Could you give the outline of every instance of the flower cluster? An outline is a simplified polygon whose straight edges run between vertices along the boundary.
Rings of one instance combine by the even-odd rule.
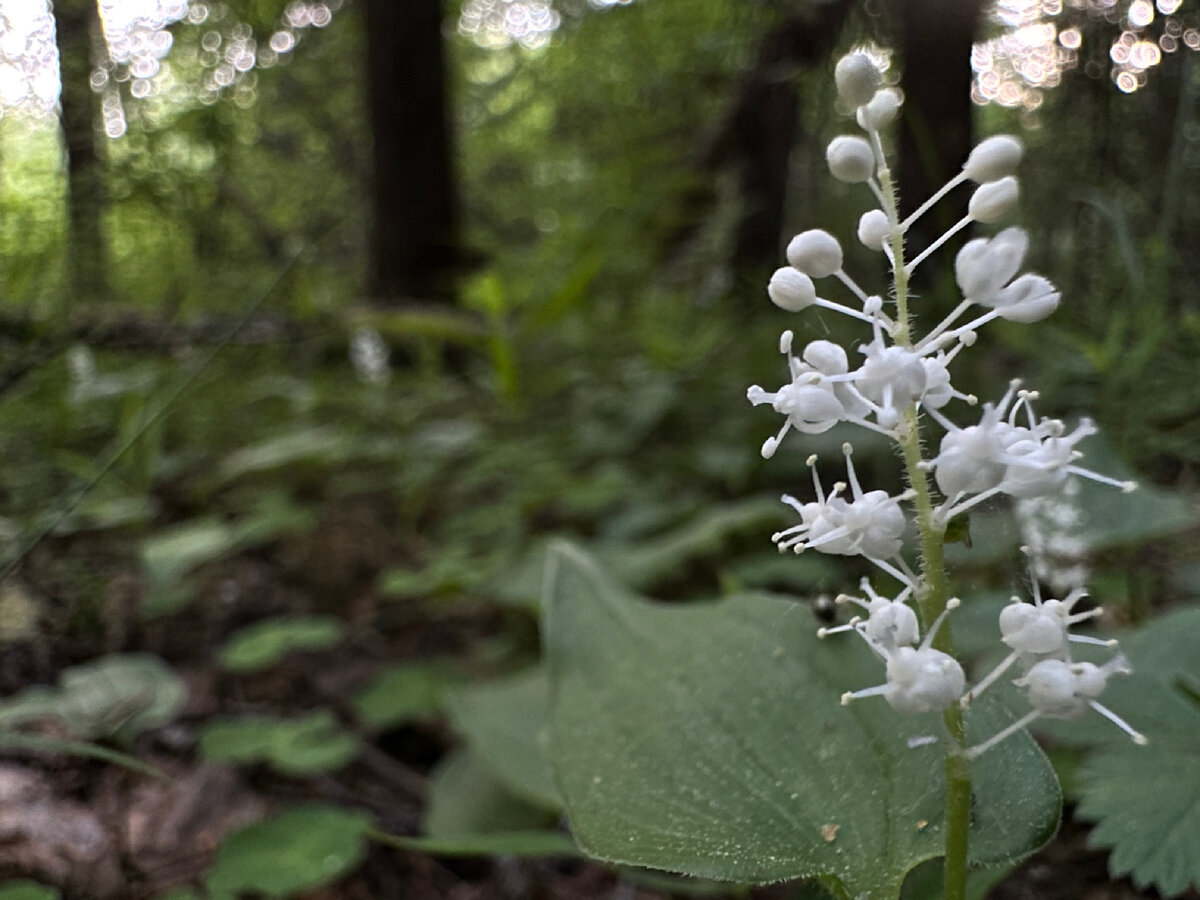
[[[1128,670],[1119,653],[1102,666],[1072,660],[1069,643],[1107,643],[1069,633],[1070,626],[1098,613],[1072,611],[1085,594],[1082,588],[1043,603],[1034,580],[1032,604],[1018,601],[1006,608],[1000,619],[1001,638],[1012,653],[967,694],[963,668],[951,655],[932,646],[941,623],[960,600],[942,595],[931,602],[928,572],[915,573],[902,554],[908,521],[904,504],[914,502],[922,528],[942,534],[951,519],[1000,494],[1020,499],[1054,497],[1076,475],[1129,491],[1135,486],[1080,467],[1078,444],[1096,429],[1086,418],[1073,428],[1035,413],[1037,394],[1013,380],[997,403],[984,403],[972,423],[961,427],[947,415],[954,403],[977,408],[977,398],[953,387],[949,366],[976,341],[979,329],[997,319],[1032,325],[1054,313],[1061,295],[1044,276],[1021,272],[1030,238],[1016,226],[967,242],[955,256],[955,275],[963,300],[951,313],[918,339],[910,331],[906,284],[919,265],[970,223],[997,224],[1014,208],[1020,192],[1015,172],[1024,151],[1019,141],[1006,135],[985,139],[971,152],[962,170],[908,218],[900,220],[880,133],[896,117],[903,101],[897,90],[881,86],[880,71],[865,54],[851,53],[837,64],[835,78],[841,103],[852,110],[864,134],[838,136],[825,154],[831,174],[842,182],[866,184],[879,204],[861,215],[856,236],[867,249],[883,254],[894,276],[890,299],[868,293],[845,271],[842,245],[831,233],[815,228],[793,237],[786,250],[788,264],[772,274],[766,291],[773,304],[792,313],[817,308],[847,316],[870,330],[852,354],[829,340],[813,340],[795,354],[793,331],[783,331],[778,349],[786,360],[787,380],[774,391],[751,385],[746,394],[753,405],[769,405],[784,418],[781,428],[761,445],[764,459],[774,455],[790,431],[816,435],[846,422],[895,440],[909,464],[910,489],[897,496],[862,489],[853,466],[851,444],[844,445],[847,480],[825,490],[810,456],[815,500],[782,497],[801,522],[772,536],[780,550],[862,556],[902,585],[895,597],[883,597],[864,578],[861,597],[840,596],[837,601],[859,605],[866,614],[819,635],[854,630],[886,665],[886,683],[843,695],[843,702],[878,694],[901,713],[933,712],[969,702],[1016,664],[1032,712],[967,753],[974,757],[1040,716],[1073,717],[1095,708],[1140,741],[1144,739],[1097,700],[1110,675]],[[906,262],[903,239],[915,221],[953,188],[965,182],[975,183],[964,218]],[[931,421],[943,431],[936,455],[922,456],[922,429]],[[837,282],[849,297],[839,301],[818,295],[818,281]],[[932,619],[921,639],[914,597],[922,614]],[[930,479],[944,498],[936,502]]]

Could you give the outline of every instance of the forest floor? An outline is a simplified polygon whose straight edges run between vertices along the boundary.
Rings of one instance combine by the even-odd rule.
[[[162,782],[102,761],[43,751],[8,749],[0,760],[0,877],[26,877],[57,886],[66,900],[151,899],[200,883],[223,839],[236,829],[301,800],[365,808],[384,832],[419,835],[430,773],[457,741],[445,722],[436,716],[368,738],[355,762],[337,771],[306,778],[286,778],[263,766],[223,766],[200,761],[196,746],[201,725],[216,715],[248,712],[289,715],[321,703],[350,723],[352,693],[387,665],[409,660],[457,658],[477,667],[476,648],[513,627],[504,612],[487,602],[396,603],[377,594],[376,579],[383,562],[398,549],[375,505],[355,502],[331,509],[313,533],[223,562],[204,573],[198,601],[176,615],[141,625],[132,614],[140,588],[136,576],[104,562],[105,607],[93,642],[58,634],[0,648],[0,696],[34,684],[52,684],[62,668],[108,651],[147,651],[163,657],[188,684],[188,703],[174,723],[142,735],[130,751],[169,776]],[[372,845],[362,865],[349,876],[306,897],[357,900],[652,900],[674,896],[635,874],[576,859],[448,858]],[[1088,848],[1086,827],[1071,821],[1069,810],[1056,840],[990,890],[991,900],[1121,900],[1159,896],[1108,877],[1105,852]],[[350,622],[350,637],[327,651],[294,655],[265,675],[245,677],[221,671],[213,653],[238,626],[284,611],[333,612]],[[87,554],[89,547],[48,546],[30,560],[23,574],[31,588],[53,598],[64,553]],[[816,895],[787,884],[730,893],[710,885],[689,895],[772,900]]]

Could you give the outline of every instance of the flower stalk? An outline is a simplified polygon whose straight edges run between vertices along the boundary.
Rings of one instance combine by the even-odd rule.
[[[1020,142],[1009,136],[990,137],[975,148],[960,173],[903,222],[881,135],[901,108],[899,93],[880,86],[880,71],[865,54],[854,53],[840,60],[834,76],[843,105],[853,108],[866,137],[840,135],[825,154],[832,176],[846,183],[865,183],[879,204],[861,217],[856,235],[864,246],[885,255],[891,272],[891,316],[882,297],[869,295],[845,270],[841,243],[830,233],[815,228],[797,235],[787,246],[788,265],[772,275],[767,294],[776,305],[795,314],[816,307],[870,326],[871,339],[855,348],[864,361],[855,369],[846,350],[826,340],[813,340],[795,354],[791,329],[780,338],[790,380],[773,392],[754,384],[747,393],[753,405],[768,404],[785,418],[782,428],[762,445],[763,458],[773,457],[790,431],[817,435],[845,422],[889,437],[902,457],[908,489],[896,496],[862,488],[853,465],[851,443],[843,444],[847,479],[826,490],[810,455],[815,501],[784,497],[801,522],[772,536],[781,551],[860,556],[902,587],[885,597],[864,577],[861,597],[839,596],[866,611],[840,626],[819,629],[819,637],[850,631],[858,634],[886,667],[885,683],[843,693],[842,704],[880,696],[899,714],[940,713],[945,730],[944,898],[965,898],[971,803],[971,762],[1041,716],[1075,718],[1091,708],[1143,743],[1146,739],[1096,699],[1110,675],[1129,671],[1119,653],[1102,665],[1073,661],[1068,643],[1115,644],[1069,633],[1070,626],[1095,614],[1071,612],[1085,592],[1080,585],[1063,599],[1042,600],[1035,577],[1032,604],[1016,599],[1000,616],[1001,639],[1011,650],[1009,657],[968,691],[947,619],[962,601],[952,594],[943,552],[948,521],[1001,494],[1020,499],[1054,496],[1075,475],[1130,491],[1133,486],[1078,466],[1077,443],[1096,429],[1085,419],[1070,433],[1061,421],[1036,417],[1032,405],[1038,394],[1013,381],[998,404],[984,404],[978,423],[960,427],[944,411],[953,400],[975,407],[977,399],[952,387],[949,366],[962,350],[976,343],[977,329],[998,318],[1029,325],[1055,312],[1061,296],[1044,277],[1019,272],[1029,241],[1019,227],[968,242],[956,256],[955,273],[964,301],[922,338],[914,337],[909,291],[911,271],[969,223],[995,224],[1010,212],[1019,196],[1015,170],[1023,152]],[[963,715],[971,700],[1016,665],[1032,711],[976,746],[967,748]],[[905,232],[934,202],[964,180],[977,183],[966,216],[908,262],[905,251]],[[907,504],[920,537],[915,570],[903,552]],[[818,297],[816,282],[831,277],[852,295],[849,303]],[[937,454],[925,456],[926,430],[938,426],[944,431]],[[959,321],[975,306],[984,308],[964,323]]]

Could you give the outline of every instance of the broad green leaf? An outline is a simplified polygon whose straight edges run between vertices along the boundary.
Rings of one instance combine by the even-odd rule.
[[[65,740],[34,734],[12,731],[0,730],[0,747],[16,747],[41,752],[74,755],[79,757],[96,759],[134,771],[165,782],[170,781],[169,776],[161,770],[130,755],[98,744],[85,741]]]
[[[142,602],[141,613],[147,617],[164,615],[183,607],[191,598],[191,586],[181,583],[181,578],[197,566],[225,557],[238,546],[238,540],[234,529],[219,519],[211,517],[184,522],[159,531],[142,542],[140,550],[143,568],[148,582],[148,588]]]
[[[907,741],[939,730],[937,717],[903,717],[879,700],[840,706],[841,693],[883,681],[883,668],[857,640],[817,640],[811,621],[795,604],[765,595],[746,595],[713,605],[666,608],[629,595],[577,549],[560,544],[553,553],[547,579],[544,632],[551,674],[550,751],[575,839],[584,851],[606,860],[738,882],[761,883],[804,877],[837,880],[851,896],[896,897],[910,868],[942,853],[943,759],[936,746],[909,749]],[[975,783],[971,859],[977,865],[998,865],[1022,857],[1048,840],[1057,826],[1061,797],[1052,769],[1027,733],[971,765]],[[978,742],[1010,720],[1003,708],[979,702],[968,719],[968,740]]]
[[[535,667],[504,679],[453,691],[447,698],[447,710],[453,726],[466,737],[473,751],[484,761],[507,788],[528,801],[550,810],[561,809],[561,800],[546,753],[546,724],[549,699],[549,681],[544,667]]]
[[[237,631],[221,651],[220,660],[223,667],[229,671],[245,673],[263,670],[279,664],[290,652],[322,650],[336,644],[345,634],[345,625],[334,616],[317,616],[285,615],[258,622]]]
[[[451,838],[456,839],[546,829],[553,826],[556,814],[515,795],[495,775],[489,766],[471,749],[451,753],[439,763],[430,782],[423,829],[430,838]]]
[[[205,518],[190,521],[158,531],[142,543],[141,550],[142,562],[148,576],[152,581],[163,582],[176,578],[198,565],[222,557],[236,546],[236,537],[232,528],[217,518]]]
[[[496,855],[527,857],[572,857],[580,854],[568,835],[548,830],[531,830],[451,837],[405,837],[389,835],[384,843],[402,848],[440,856],[465,856]]]
[[[308,462],[334,463],[342,461],[353,452],[354,441],[350,434],[319,427],[312,427],[298,430],[260,441],[242,448],[230,454],[220,466],[219,475],[223,480],[232,480],[246,475],[276,470],[294,464]]]
[[[66,725],[72,737],[87,739],[114,736],[127,741],[144,731],[167,724],[178,714],[186,701],[186,688],[182,680],[160,659],[148,654],[108,655],[92,662],[64,670],[56,688],[36,686],[19,692],[0,703],[0,726],[10,728],[42,718],[54,718]]]
[[[631,586],[644,588],[669,575],[674,574],[693,559],[718,553],[729,539],[740,534],[762,531],[776,527],[785,517],[785,508],[776,500],[753,498],[748,500],[715,507],[662,534],[630,543],[596,547],[596,556]]]
[[[57,900],[61,896],[58,890],[26,879],[21,879],[0,883],[0,900]]]
[[[343,729],[330,710],[318,710],[293,720],[253,716],[215,719],[206,724],[200,736],[200,753],[205,759],[246,764],[263,762],[285,774],[299,776],[335,770],[349,763],[359,752],[359,743],[356,737]]]
[[[441,709],[446,688],[457,679],[441,664],[408,663],[388,668],[375,677],[354,699],[355,713],[364,725],[376,730],[393,728],[435,713]]]
[[[1114,875],[1130,875],[1139,887],[1153,886],[1166,897],[1200,885],[1200,732],[1200,608],[1190,608],[1159,618],[1122,643],[1134,671],[1129,677],[1112,683],[1102,700],[1149,737],[1148,746],[1138,746],[1098,716],[1090,717],[1083,735],[1105,741],[1100,749],[1086,758],[1079,772],[1082,799],[1078,811],[1080,817],[1097,822],[1090,842],[1113,849],[1108,863]]]
[[[273,818],[247,827],[231,835],[222,845],[206,881],[211,900],[231,900],[252,893],[271,898],[284,898],[332,883],[357,868],[367,853],[366,836],[370,827],[369,817],[361,812],[328,805],[309,804],[293,807]]]

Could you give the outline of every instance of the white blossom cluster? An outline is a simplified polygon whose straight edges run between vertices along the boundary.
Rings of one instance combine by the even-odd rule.
[[[795,236],[786,249],[788,265],[773,273],[767,291],[774,304],[793,313],[816,307],[845,315],[869,327],[869,337],[850,352],[829,340],[811,340],[796,354],[792,330],[782,332],[779,348],[787,363],[787,380],[772,392],[756,384],[747,391],[752,405],[769,405],[785,418],[779,431],[762,444],[763,458],[773,456],[790,430],[819,435],[843,421],[889,437],[903,447],[917,446],[922,413],[944,431],[936,454],[919,462],[918,475],[930,476],[942,496],[923,526],[944,531],[949,520],[1000,494],[1022,500],[1057,496],[1073,474],[1130,491],[1134,486],[1079,467],[1079,442],[1096,431],[1089,419],[1070,429],[1061,421],[1036,415],[1037,394],[1014,380],[996,403],[985,403],[969,425],[959,426],[947,414],[953,403],[976,408],[978,399],[953,387],[949,367],[962,350],[975,344],[979,328],[997,319],[1028,325],[1055,312],[1061,295],[1044,276],[1021,272],[1030,239],[1015,226],[965,244],[955,258],[955,275],[964,299],[949,315],[918,339],[911,335],[905,306],[897,302],[914,270],[952,236],[972,223],[997,224],[1015,207],[1020,188],[1014,174],[1024,149],[1013,136],[990,137],[975,147],[960,172],[909,217],[900,221],[879,133],[897,117],[903,100],[896,89],[881,86],[880,72],[865,54],[853,53],[840,60],[834,74],[841,104],[853,110],[864,135],[840,135],[829,144],[826,157],[832,175],[843,182],[866,184],[879,204],[861,216],[856,235],[865,248],[884,254],[893,273],[895,295],[889,299],[867,293],[844,271],[842,246],[832,234],[815,228]],[[1097,613],[1071,611],[1085,593],[1082,588],[1043,603],[1034,579],[1033,604],[1017,600],[1000,615],[1001,639],[1012,653],[969,692],[960,662],[931,645],[939,627],[960,600],[951,598],[921,639],[917,613],[906,604],[925,587],[903,556],[907,504],[919,494],[914,488],[895,496],[861,487],[845,443],[846,480],[825,490],[810,455],[815,500],[782,497],[801,522],[772,536],[780,550],[862,556],[903,586],[895,597],[882,597],[864,578],[861,597],[839,596],[838,602],[857,604],[866,614],[818,635],[854,630],[886,665],[886,683],[843,695],[843,702],[879,694],[897,711],[922,714],[969,702],[1015,664],[1032,711],[967,754],[975,756],[1040,716],[1076,718],[1092,707],[1141,741],[1145,739],[1096,700],[1110,675],[1129,670],[1121,654],[1101,666],[1071,660],[1069,642],[1112,644],[1069,634],[1070,626]],[[916,220],[956,185],[975,183],[965,217],[908,262],[902,253],[904,235]],[[839,282],[852,298],[844,302],[819,297],[817,283],[829,279]]]

